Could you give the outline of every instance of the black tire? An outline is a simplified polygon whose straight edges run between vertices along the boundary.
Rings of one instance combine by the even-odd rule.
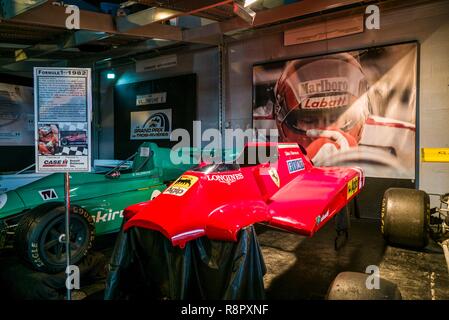
[[[399,188],[390,188],[385,192],[382,202],[381,217],[381,230],[385,240],[390,244],[420,249],[424,248],[428,243],[428,229],[430,217],[430,200],[428,195],[423,191],[411,189]]]
[[[370,275],[365,273],[351,272],[343,272],[338,274],[330,286],[326,298],[328,300],[402,300],[402,297],[397,285],[387,280],[380,278],[379,281],[379,288],[368,289],[365,282]]]
[[[15,248],[18,255],[26,261],[34,270],[50,273],[58,273],[66,269],[65,243],[60,243],[59,238],[61,234],[65,233],[65,207],[61,205],[53,205],[48,204],[31,210],[20,220],[16,230],[15,243]],[[71,225],[71,230],[70,234],[71,242],[71,264],[75,265],[87,254],[93,243],[95,235],[95,231],[94,220],[86,210],[80,207],[72,206],[70,219]]]

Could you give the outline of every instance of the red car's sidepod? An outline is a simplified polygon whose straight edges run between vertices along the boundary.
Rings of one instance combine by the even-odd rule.
[[[254,164],[247,164],[243,161],[236,161],[241,164],[204,164],[185,173],[154,200],[125,208],[125,230],[134,227],[141,227],[159,231],[175,245],[184,246],[187,241],[203,236],[215,240],[236,241],[239,230],[255,223],[262,222],[294,232],[308,236],[312,235],[359,193],[364,184],[363,171],[359,168],[335,167],[314,167],[310,160],[301,151],[298,145],[289,143],[249,143],[241,154],[247,156],[253,149],[257,150],[261,147],[268,147],[275,151],[275,157],[269,162]]]

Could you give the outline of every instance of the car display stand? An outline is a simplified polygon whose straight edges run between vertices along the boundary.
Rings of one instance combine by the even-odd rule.
[[[141,300],[184,299],[265,299],[263,279],[266,270],[261,251],[254,228],[251,226],[241,230],[237,242],[221,241],[214,241],[204,237],[187,242],[185,248],[176,247],[159,232],[141,228],[131,228],[127,232],[121,231],[117,239],[109,268],[109,274],[106,282],[105,299],[137,299]]]

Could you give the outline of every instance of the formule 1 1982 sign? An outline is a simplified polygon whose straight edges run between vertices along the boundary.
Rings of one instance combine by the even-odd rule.
[[[87,68],[57,68],[35,67],[34,72],[35,108],[36,172],[89,172],[91,167],[90,161],[91,153],[91,110],[92,106],[91,83],[91,70]]]

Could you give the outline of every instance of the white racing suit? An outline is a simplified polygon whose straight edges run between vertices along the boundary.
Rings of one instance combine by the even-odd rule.
[[[322,137],[331,139],[334,143],[324,143],[313,157],[312,161],[318,166],[349,165],[358,165],[364,169],[366,175],[373,177],[394,178],[415,179],[415,125],[411,123],[375,116],[370,116],[366,121],[362,130],[361,138],[356,147],[350,147],[348,141],[340,132],[331,130],[318,130],[314,129],[307,132],[307,136],[318,138]]]

